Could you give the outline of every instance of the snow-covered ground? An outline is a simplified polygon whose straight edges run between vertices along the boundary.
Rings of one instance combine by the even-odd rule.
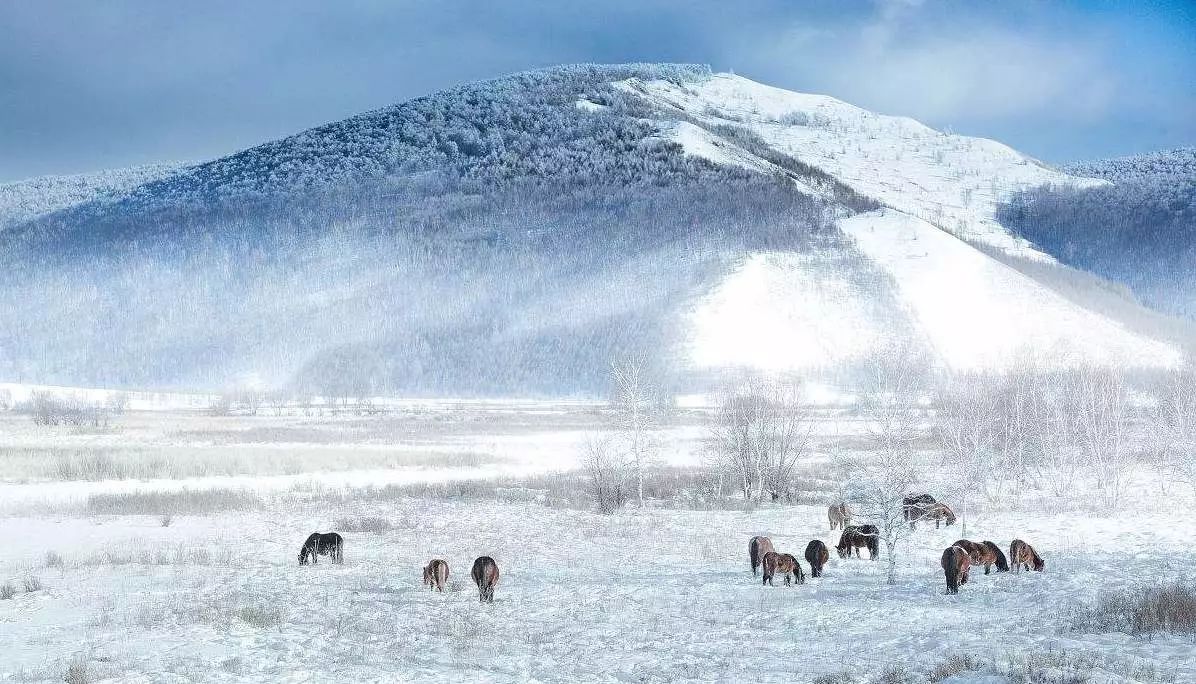
[[[0,495],[10,505],[20,497],[56,506],[0,506],[0,585],[12,584],[14,596],[0,600],[0,681],[62,681],[72,664],[91,681],[309,681],[722,681],[801,682],[846,670],[861,676],[899,665],[921,674],[959,653],[994,665],[1015,656],[1064,651],[1102,662],[1110,681],[1151,664],[1170,681],[1196,681],[1196,651],[1189,640],[1166,635],[1148,639],[1071,630],[1070,611],[1106,591],[1191,577],[1194,534],[1177,513],[1193,505],[1186,490],[1150,491],[1150,503],[1108,516],[1038,510],[1030,505],[968,510],[966,536],[1007,546],[1015,536],[1032,542],[1047,560],[1047,573],[975,575],[958,596],[946,596],[938,559],[943,548],[964,534],[962,527],[918,529],[900,557],[898,585],[885,586],[882,563],[832,558],[825,577],[798,587],[763,587],[747,568],[746,545],[751,535],[764,534],[799,557],[810,538],[835,543],[823,506],[768,506],[752,511],[674,509],[676,502],[607,516],[513,493],[495,498],[413,496],[376,487],[389,481],[435,480],[454,470],[480,477],[576,468],[588,426],[574,405],[490,412],[443,406],[405,434],[388,425],[364,433],[355,418],[303,419],[309,443],[323,440],[317,423],[361,450],[425,448],[451,456],[464,444],[496,464],[515,463],[513,472],[454,466],[306,472],[301,483],[264,475],[234,481],[256,494],[250,508],[164,518],[150,510],[127,515],[87,514],[86,495],[199,487],[200,479],[55,482],[8,480]],[[146,445],[184,438],[194,445],[199,424],[210,433],[208,449],[236,449],[240,438],[297,428],[294,417],[189,418],[158,411],[128,429]],[[347,541],[345,565],[297,566],[298,545],[311,530],[341,529]],[[690,414],[662,435],[667,464],[695,464],[702,460],[700,419]],[[68,431],[24,432],[5,422],[0,475],[31,441],[73,450],[85,436]],[[481,605],[468,576],[469,564],[480,554],[495,557],[503,573],[494,605]],[[861,428],[846,419],[818,425],[818,452],[848,447]],[[451,591],[437,595],[420,586],[420,568],[434,556],[450,562]],[[1002,682],[991,668],[947,682]],[[272,448],[304,448],[299,440]]]

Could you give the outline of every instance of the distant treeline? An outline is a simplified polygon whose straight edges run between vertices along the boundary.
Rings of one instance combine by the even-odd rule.
[[[1002,223],[1066,264],[1127,285],[1145,304],[1162,311],[1196,318],[1196,204],[1196,148],[1123,159],[1079,164],[1066,170],[1074,174],[1107,179],[1113,184],[1089,188],[1040,187],[1019,193],[1000,208],[998,217]]]

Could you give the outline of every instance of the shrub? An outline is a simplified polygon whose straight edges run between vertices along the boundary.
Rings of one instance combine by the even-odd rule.
[[[10,582],[0,585],[0,600],[10,600],[15,596],[16,592],[14,585]]]
[[[43,586],[39,578],[33,575],[25,576],[22,581],[26,592],[33,592],[41,590]]]
[[[929,681],[938,682],[964,672],[982,669],[983,663],[973,656],[966,654],[955,654],[934,667],[929,674]]]
[[[1158,633],[1196,634],[1196,586],[1182,582],[1110,592],[1101,596],[1094,605],[1078,609],[1073,617],[1074,629],[1098,632],[1122,632],[1136,636],[1152,636]]]
[[[64,567],[64,561],[62,557],[58,552],[51,550],[46,553],[45,558],[45,567],[61,569]]]

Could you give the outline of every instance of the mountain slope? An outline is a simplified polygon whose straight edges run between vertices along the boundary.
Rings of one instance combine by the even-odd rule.
[[[1088,189],[1054,185],[1019,192],[1001,208],[1000,217],[1011,229],[1065,263],[1126,285],[1147,304],[1163,312],[1182,315],[1196,321],[1196,274],[1191,266],[1196,263],[1196,147],[1117,159],[1077,164],[1068,168],[1107,180],[1112,184]]]
[[[48,382],[215,387],[246,376],[328,397],[387,391],[442,393],[565,393],[601,391],[614,359],[642,356],[661,379],[682,384],[726,368],[823,369],[861,363],[896,341],[924,347],[950,367],[1004,364],[1027,349],[1069,362],[1086,358],[1168,366],[1179,359],[1174,349],[1056,295],[1024,273],[1005,267],[968,241],[1055,267],[1051,259],[1003,230],[994,220],[995,206],[1018,188],[1045,181],[1083,187],[1104,184],[1054,172],[994,142],[939,134],[907,119],[878,116],[826,97],[790,93],[698,67],[666,65],[584,66],[531,72],[456,88],[313,129],[148,182],[117,196],[77,204],[21,223],[4,234],[10,248],[0,271],[0,374]],[[1086,341],[1059,354],[1061,340]]]
[[[21,181],[0,184],[0,229],[85,203],[117,198],[138,187],[173,174],[186,167],[178,164],[153,164],[141,166],[74,175],[37,177]]]

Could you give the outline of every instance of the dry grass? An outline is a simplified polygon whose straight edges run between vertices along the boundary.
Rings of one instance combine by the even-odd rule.
[[[7,582],[0,586],[0,600],[10,600],[16,595],[16,588],[11,582]]]
[[[255,493],[245,489],[212,488],[195,490],[183,489],[175,491],[152,491],[92,494],[87,498],[85,513],[100,515],[203,515],[231,511],[259,510],[264,504]]]
[[[1161,633],[1169,633],[1191,635],[1196,634],[1196,585],[1185,582],[1177,582],[1169,584],[1109,592],[1102,595],[1094,605],[1078,609],[1073,616],[1073,629],[1091,632],[1121,632],[1137,636],[1149,637]]]

